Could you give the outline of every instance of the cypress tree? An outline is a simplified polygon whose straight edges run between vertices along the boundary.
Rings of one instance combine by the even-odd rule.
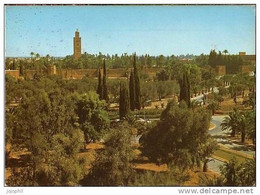
[[[122,119],[123,117],[122,110],[123,106],[122,99],[123,98],[122,95],[122,86],[120,81],[119,97],[119,118]]]
[[[101,76],[101,72],[99,68],[98,71],[99,69],[98,82],[97,93],[99,96],[100,101],[102,98],[103,100],[103,92],[102,85]]]
[[[109,100],[108,93],[106,81],[106,71],[105,58],[103,61],[103,97],[102,97],[107,103]]]
[[[22,76],[23,74],[23,65],[21,61],[20,62],[19,71],[19,75]]]
[[[16,67],[15,63],[15,59],[13,59],[12,70],[15,70],[15,65]]]
[[[120,91],[119,106],[119,116],[121,120],[128,114],[129,110],[129,98],[128,91],[127,87],[126,87],[120,83]]]
[[[124,95],[125,103],[124,101],[125,105],[125,116],[129,113],[130,109],[129,96],[129,91],[127,87],[125,85],[124,90]]]
[[[182,100],[186,102],[187,106],[190,107],[190,84],[187,72],[185,72],[184,74],[183,72],[183,77],[181,81],[180,82],[180,101],[182,101]]]
[[[134,60],[133,64],[134,70],[134,79],[135,83],[134,81],[135,95],[135,108],[139,110],[141,109],[141,104],[140,93],[141,95],[140,90],[140,83],[139,74],[136,64],[136,56],[134,53]]]
[[[215,50],[211,50],[210,53],[208,60],[208,64],[212,67],[215,68],[217,64],[217,54]]]
[[[131,71],[130,76],[129,82],[129,86],[130,102],[130,108],[133,112],[135,108],[135,86],[134,75],[133,71]]]

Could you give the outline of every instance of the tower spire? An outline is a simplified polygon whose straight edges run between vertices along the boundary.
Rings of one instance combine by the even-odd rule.
[[[79,59],[81,56],[81,37],[79,36],[79,32],[77,28],[76,30],[74,40],[74,59]]]

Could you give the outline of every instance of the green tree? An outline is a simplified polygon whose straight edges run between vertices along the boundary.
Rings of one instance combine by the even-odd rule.
[[[102,85],[101,72],[99,68],[98,71],[98,82],[97,93],[99,96],[100,101],[102,98],[103,100],[103,89]]]
[[[223,52],[225,55],[225,57],[227,53],[228,55],[228,50],[224,49],[226,50],[223,50]]]
[[[159,81],[167,81],[169,78],[169,72],[166,70],[165,69],[161,70],[161,71],[156,73],[156,79]]]
[[[20,59],[19,72],[19,76],[23,76],[24,74],[24,65],[23,65],[21,60]]]
[[[17,83],[17,82],[14,77],[13,77],[9,75],[5,75],[5,104],[7,105],[16,99],[16,93],[18,89],[18,85],[19,86]]]
[[[244,99],[242,103],[243,103],[244,106],[251,106],[252,109],[255,109],[256,103],[256,93],[254,92],[250,92],[248,95],[248,97]]]
[[[37,59],[40,58],[40,54],[38,53],[36,53],[35,56]]]
[[[99,100],[98,95],[91,91],[83,95],[77,96],[79,95],[74,95],[75,103],[76,107],[75,108],[75,112],[77,115],[78,119],[79,127],[83,130],[85,138],[85,142],[88,143],[92,141],[97,141],[102,138],[102,137],[106,131],[109,127],[110,122],[108,116],[108,115],[105,109],[106,105],[105,101],[101,100]]]
[[[30,152],[34,150],[31,143],[32,141],[32,136],[36,133],[43,135],[47,142],[50,142],[52,135],[63,132],[64,133],[68,131],[72,130],[73,127],[71,122],[75,116],[75,114],[73,111],[73,106],[70,101],[68,97],[64,96],[59,89],[54,89],[47,93],[41,89],[35,90],[33,95],[24,99],[19,105],[17,112],[18,122],[17,126],[20,132],[21,138],[27,140],[25,143]]]
[[[219,105],[216,101],[212,101],[212,102],[208,104],[207,109],[211,111],[211,112],[213,116],[218,108],[219,110]]]
[[[256,144],[256,111],[254,110],[252,111],[250,111],[246,112],[245,116],[246,116],[248,122],[247,123],[246,134],[249,139],[251,139],[254,145]]]
[[[120,86],[120,82],[123,82],[117,79],[110,79],[112,80],[108,80],[108,89],[111,95],[111,102],[118,102],[119,96],[119,90],[118,90]]]
[[[142,87],[141,96],[141,102],[143,109],[146,106],[150,106],[152,101],[156,100],[157,94],[157,82],[147,82],[143,81],[145,82],[141,82],[141,89]]]
[[[171,101],[167,105],[166,109],[162,112],[161,117],[159,122],[146,133],[141,137],[140,142],[141,146],[142,154],[147,157],[152,161],[158,163],[164,163],[177,165],[179,167],[183,170],[194,165],[199,165],[203,161],[205,162],[206,158],[211,154],[209,147],[210,144],[206,144],[209,140],[209,136],[208,131],[210,120],[210,115],[206,112],[204,108],[198,108],[194,110],[188,108],[185,102],[183,100],[178,106],[176,102]]]
[[[222,123],[221,124],[222,130],[226,130],[230,131],[231,129],[231,137],[235,137],[236,133],[238,133],[239,129],[238,124],[239,126],[239,120],[240,114],[238,110],[236,109],[234,109],[234,111],[229,113],[229,116],[225,117]]]
[[[134,173],[133,166],[131,162],[133,159],[133,149],[131,146],[131,129],[127,123],[119,123],[111,130],[109,135],[106,139],[104,144],[105,146],[104,150],[97,154],[96,158],[92,165],[89,173],[87,177],[83,180],[82,185],[99,186],[128,186]]]
[[[234,158],[227,162],[222,166],[220,167],[221,173],[224,177],[224,185],[229,186],[255,186],[256,182],[256,163],[255,158],[251,160],[247,160],[243,163],[238,163],[238,161]]]
[[[210,53],[208,61],[208,63],[211,67],[215,68],[217,65],[217,54],[215,50],[211,50]]]
[[[84,159],[78,159],[77,155],[82,146],[84,139],[82,130],[76,130],[69,136],[62,134],[57,134],[53,136],[50,145],[50,147],[44,156],[47,156],[44,161],[39,159],[36,168],[37,166],[36,179],[37,183],[41,186],[77,186],[79,181],[83,178]]]
[[[124,119],[129,112],[130,108],[129,101],[129,95],[128,90],[124,84],[121,84],[120,86],[120,90],[119,107],[119,116],[121,120]]]
[[[243,112],[236,109],[234,109],[234,111],[230,113],[228,117],[225,117],[221,125],[222,126],[222,130],[231,130],[231,136],[235,136],[236,133],[240,133],[241,135],[241,142],[244,143],[247,135],[254,141],[255,137],[255,116],[254,111]]]
[[[241,134],[241,142],[244,143],[245,141],[246,136],[252,139],[253,143],[255,143],[256,128],[255,117],[255,111],[247,111],[245,112],[241,112],[239,120],[239,130]]]
[[[11,176],[7,179],[7,185],[14,186],[77,186],[79,181],[79,180],[83,178],[83,173],[84,159],[78,159],[77,154],[78,153],[82,143],[82,133],[80,130],[76,130],[70,135],[66,135],[61,133],[53,136],[50,143],[46,143],[45,138],[40,134],[35,134],[33,138],[38,139],[33,142],[34,148],[37,148],[37,155],[31,156],[31,161],[27,164],[33,164],[33,166],[29,166],[23,167],[22,172],[13,171]],[[22,176],[22,180],[20,179]]]
[[[106,69],[105,58],[103,61],[103,87],[102,85],[103,91],[103,98],[107,103],[109,100],[108,92],[106,80],[107,76]]]
[[[223,97],[224,95],[225,97],[228,93],[228,89],[224,87],[220,86],[222,87],[218,87],[218,92],[219,90],[218,94]]]
[[[208,161],[209,163],[212,159],[210,158],[213,153],[218,149],[218,147],[217,143],[213,138],[209,137],[206,142],[201,145],[201,150],[199,150],[201,154],[200,153],[203,164],[203,172],[207,172],[208,170]]]
[[[32,60],[34,58],[35,54],[34,52],[30,52],[31,58]]]
[[[35,87],[32,92],[25,95],[17,108],[15,119],[16,117],[15,134],[12,138],[13,138],[12,144],[16,144],[16,148],[26,148],[30,153],[26,166],[26,171],[23,182],[17,179],[17,175],[14,171],[10,179],[10,184],[13,185],[76,185],[81,178],[82,174],[82,170],[80,164],[79,159],[75,156],[78,152],[82,144],[82,131],[74,127],[76,120],[71,97],[64,95],[59,89],[55,88],[47,92],[42,89]],[[68,145],[64,145],[60,146],[61,151],[66,151],[67,156],[55,148],[52,140],[58,136],[61,137],[68,141]],[[70,167],[72,163],[74,166]]]
[[[132,71],[131,70],[129,82],[129,86],[130,102],[130,108],[133,112],[135,109],[135,101],[136,103],[135,98],[135,87],[134,72]]]
[[[133,61],[134,73],[134,79],[135,83],[134,81],[135,93],[135,108],[139,110],[141,109],[141,95],[140,84],[139,71],[136,64],[136,56],[134,53],[133,59],[134,57]]]
[[[230,186],[237,186],[239,182],[238,181],[239,179],[237,174],[239,167],[238,168],[238,163],[236,159],[232,159],[227,163],[225,163],[225,165],[221,167],[220,166],[221,172],[221,174],[225,177],[226,181],[225,180],[225,185]]]
[[[13,59],[12,64],[12,70],[16,70],[16,64],[15,59]]]
[[[200,83],[202,78],[202,74],[200,68],[199,69],[198,65],[194,64],[185,64],[185,67],[189,73],[188,76],[189,76],[190,88],[191,93],[190,91],[190,93],[195,95],[196,96],[200,89]]]
[[[187,106],[190,107],[190,84],[188,74],[186,71],[184,74],[183,72],[183,77],[180,83],[180,101],[182,101],[182,100],[186,102]]]
[[[155,81],[153,85],[155,85],[159,101],[161,101],[163,97],[164,98],[169,95],[173,95],[177,87],[175,82],[171,81],[157,81],[156,83]]]
[[[217,56],[216,63],[218,65],[223,65],[224,64],[224,60],[221,52],[220,50]]]

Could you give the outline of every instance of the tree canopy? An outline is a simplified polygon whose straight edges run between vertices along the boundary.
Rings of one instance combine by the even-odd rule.
[[[182,101],[178,106],[174,101],[170,101],[167,105],[166,109],[162,112],[161,117],[159,122],[145,134],[140,138],[141,147],[143,155],[147,157],[154,162],[159,163],[175,164],[183,169],[185,169],[194,165],[200,164],[201,161],[205,160],[205,155],[209,157],[214,150],[205,154],[206,149],[204,148],[209,146],[206,143],[210,141],[210,137],[208,133],[209,124],[210,120],[210,116],[207,111],[203,108],[198,108],[194,110],[188,108],[185,102]]]

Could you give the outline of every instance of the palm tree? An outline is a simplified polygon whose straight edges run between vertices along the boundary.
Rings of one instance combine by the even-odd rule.
[[[50,66],[48,65],[53,63],[49,61],[51,61],[51,58],[49,54],[47,54],[44,59],[44,63],[45,67],[48,66]]]
[[[212,101],[207,107],[207,109],[211,111],[212,113],[213,116],[218,108],[219,110],[219,105],[216,101]]]
[[[222,130],[231,130],[231,137],[234,137],[235,136],[238,131],[239,133],[239,122],[240,114],[237,109],[234,108],[234,111],[229,113],[229,116],[225,117],[222,123],[221,124]]]
[[[229,51],[225,49],[223,52],[225,55],[226,57],[226,55],[228,52]]]
[[[36,59],[39,59],[40,58],[40,54],[38,53],[35,54]]]
[[[243,113],[243,115],[242,119],[243,125],[240,125],[244,128],[243,132],[244,130],[244,135],[243,135],[244,137],[241,137],[241,141],[244,141],[245,139],[245,135],[247,135],[248,138],[252,140],[253,144],[255,144],[256,134],[256,115],[255,110],[251,111],[248,111]]]
[[[245,141],[246,136],[247,134],[249,138],[253,140],[254,143],[255,139],[255,116],[254,112],[251,111],[247,112],[240,112],[236,109],[234,109],[234,112],[229,113],[229,116],[224,118],[223,122],[221,124],[222,130],[231,130],[231,136],[234,137],[237,132],[241,133],[241,142],[244,143]]]
[[[29,54],[31,55],[31,59],[34,59],[32,58],[36,55],[34,54],[36,53],[32,52]]]
[[[46,58],[46,59],[48,62],[51,58],[49,54],[47,54],[45,58]]]

